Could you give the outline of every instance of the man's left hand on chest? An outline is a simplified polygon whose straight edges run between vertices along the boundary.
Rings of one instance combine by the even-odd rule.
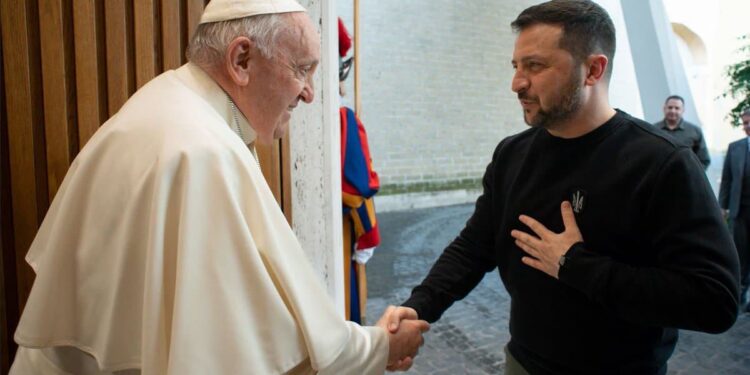
[[[570,202],[564,201],[561,205],[561,212],[565,230],[561,233],[556,233],[551,231],[535,219],[525,215],[520,215],[519,220],[533,231],[534,235],[518,230],[512,230],[511,235],[515,240],[515,244],[529,255],[522,258],[523,263],[539,270],[557,279],[559,273],[561,257],[576,243],[584,241],[576,222],[575,216]]]

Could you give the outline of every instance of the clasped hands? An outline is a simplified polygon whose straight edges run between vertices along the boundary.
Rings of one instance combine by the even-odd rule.
[[[551,231],[538,221],[526,215],[520,215],[519,220],[533,231],[536,236],[519,230],[512,230],[511,235],[515,240],[515,244],[529,255],[522,258],[522,262],[559,280],[560,259],[574,244],[583,241],[582,235],[577,225],[574,213],[570,202],[564,201],[561,205],[561,213],[565,230],[559,234]]]
[[[389,337],[389,355],[386,369],[389,371],[406,371],[412,366],[414,357],[417,355],[419,347],[424,343],[422,334],[429,331],[430,327],[429,323],[423,320],[418,320],[417,312],[412,308],[400,306],[388,306],[382,316],[376,324],[376,326],[383,328],[387,333]]]

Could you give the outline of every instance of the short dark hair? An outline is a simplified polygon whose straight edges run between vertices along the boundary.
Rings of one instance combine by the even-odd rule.
[[[608,81],[612,74],[613,60],[616,48],[616,36],[615,27],[609,15],[602,7],[590,0],[554,0],[530,7],[521,12],[511,25],[515,32],[519,32],[530,26],[538,24],[547,24],[560,25],[564,31],[560,39],[559,46],[570,53],[577,62],[582,62],[592,54],[601,53],[608,57],[609,61],[605,77]]]
[[[667,97],[664,104],[666,104],[671,100],[679,100],[684,106],[685,101],[684,98],[678,95],[671,95]]]

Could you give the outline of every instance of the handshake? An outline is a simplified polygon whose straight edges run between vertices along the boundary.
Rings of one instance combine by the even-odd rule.
[[[430,327],[429,323],[423,320],[418,320],[417,312],[413,309],[408,307],[404,307],[388,306],[382,316],[376,324],[376,326],[383,328],[389,336],[389,352],[388,361],[386,369],[389,371],[406,371],[413,365],[413,358],[417,355],[419,347],[425,342],[421,334],[429,331]]]

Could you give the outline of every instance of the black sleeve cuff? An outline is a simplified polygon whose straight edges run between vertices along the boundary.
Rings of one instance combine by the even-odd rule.
[[[558,274],[558,279],[562,282],[577,289],[581,288],[575,284],[579,284],[576,279],[582,276],[585,277],[585,275],[576,275],[575,271],[578,262],[577,261],[584,257],[584,252],[586,252],[585,245],[583,242],[577,242],[571,246],[571,248],[564,254],[565,260],[565,265],[560,267]]]
[[[418,295],[412,294],[406,301],[401,304],[401,306],[413,308],[417,313],[418,319],[425,320],[430,323],[433,323],[439,319],[441,315],[434,312],[428,306],[429,299]]]

